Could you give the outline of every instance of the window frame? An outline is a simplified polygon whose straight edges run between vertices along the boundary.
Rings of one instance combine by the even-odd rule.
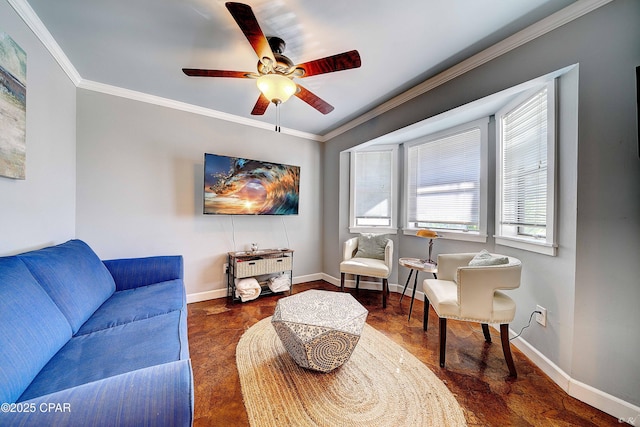
[[[499,110],[496,114],[496,190],[495,239],[496,244],[529,251],[551,256],[557,256],[556,226],[557,204],[556,198],[557,194],[557,148],[558,140],[557,129],[558,97],[557,78],[535,88],[516,98]],[[502,117],[518,107],[541,91],[545,86],[547,90],[547,182],[545,239],[508,232],[502,225],[503,175],[503,122]]]
[[[488,235],[487,229],[488,219],[488,146],[489,142],[488,134],[490,118],[485,117],[454,126],[408,142],[404,143],[404,165],[403,200],[402,205],[404,210],[403,229],[403,235],[415,235],[420,228],[409,226],[409,191],[409,147],[425,144],[476,128],[480,129],[480,191],[478,208],[479,212],[479,231],[468,231],[437,229],[438,238],[486,243]]]
[[[389,144],[387,145],[373,145],[363,148],[351,150],[349,153],[349,171],[350,175],[349,188],[349,229],[350,233],[368,233],[391,234],[397,234],[398,176],[398,144]],[[391,198],[390,202],[391,206],[390,226],[360,226],[356,225],[356,199],[355,190],[357,171],[357,167],[356,154],[360,152],[391,152]]]

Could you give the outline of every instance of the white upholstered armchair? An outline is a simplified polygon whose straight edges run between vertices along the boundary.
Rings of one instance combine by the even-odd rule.
[[[386,299],[389,292],[388,285],[388,278],[391,274],[393,262],[393,240],[379,236],[370,236],[368,240],[366,236],[361,236],[349,239],[344,243],[343,250],[343,260],[340,265],[341,279],[341,291],[344,291],[345,275],[350,274],[354,275],[356,280],[356,290],[359,286],[359,280],[361,275],[371,277],[382,278],[382,296],[383,308],[386,308]],[[367,248],[362,243],[359,248],[359,241],[366,242]]]
[[[516,303],[499,289],[514,289],[520,286],[521,262],[516,258],[486,253],[486,261],[479,263],[504,262],[497,265],[468,265],[478,254],[472,253],[438,255],[438,279],[426,279],[423,283],[425,302],[423,329],[427,330],[429,304],[433,307],[440,320],[440,366],[445,367],[446,326],[447,319],[453,319],[481,323],[486,342],[491,342],[488,324],[500,324],[500,329],[503,352],[511,377],[517,376],[511,353],[508,332],[508,325],[515,317]]]

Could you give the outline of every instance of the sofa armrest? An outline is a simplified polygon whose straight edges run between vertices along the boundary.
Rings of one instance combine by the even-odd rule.
[[[118,291],[149,285],[160,282],[178,279],[183,279],[183,260],[182,256],[157,256],[153,257],[124,259],[106,260],[103,262],[113,277]]]
[[[82,385],[15,404],[15,412],[0,412],[0,426],[42,426],[46,425],[75,426],[193,426],[193,381],[190,360],[182,360],[134,371]]]

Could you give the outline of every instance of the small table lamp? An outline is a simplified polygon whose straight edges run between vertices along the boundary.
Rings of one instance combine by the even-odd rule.
[[[433,240],[439,238],[438,234],[434,231],[429,229],[421,229],[416,234],[416,236],[423,238],[427,238],[431,240],[429,240],[428,248],[429,246],[428,254],[428,258],[425,262],[436,265],[435,264],[437,263],[431,258],[432,256]]]

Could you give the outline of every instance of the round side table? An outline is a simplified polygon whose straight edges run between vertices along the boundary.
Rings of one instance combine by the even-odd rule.
[[[410,308],[408,318],[410,321],[416,291],[418,274],[420,271],[433,274],[433,277],[437,279],[437,265],[425,262],[425,260],[414,258],[403,257],[399,259],[399,264],[402,266],[410,269],[410,273],[405,284],[400,300],[401,303],[412,276],[415,272]]]

